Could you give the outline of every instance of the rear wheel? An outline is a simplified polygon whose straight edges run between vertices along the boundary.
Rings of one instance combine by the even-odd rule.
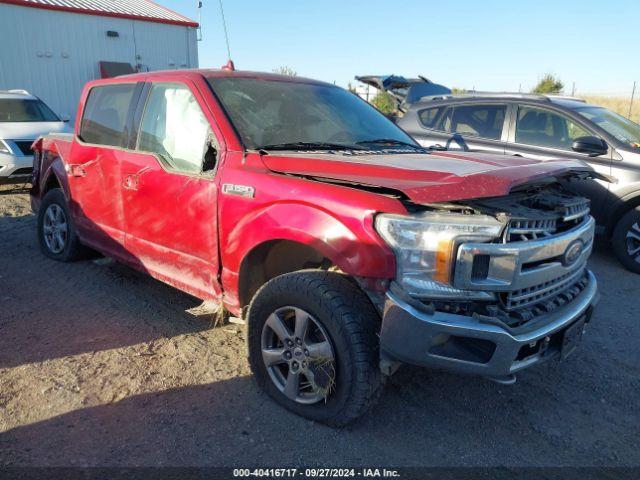
[[[303,271],[283,275],[268,282],[256,294],[248,311],[249,339],[249,358],[252,370],[260,387],[278,403],[301,416],[337,427],[346,425],[361,416],[375,403],[381,392],[384,378],[379,369],[378,314],[369,300],[361,290],[341,275],[322,271]]]
[[[620,220],[615,227],[612,239],[614,253],[623,265],[632,272],[640,273],[640,206],[626,213]]]
[[[41,251],[48,257],[60,261],[68,262],[79,258],[88,250],[81,245],[76,233],[74,223],[68,209],[65,197],[61,189],[55,188],[45,194],[38,212],[38,238]]]

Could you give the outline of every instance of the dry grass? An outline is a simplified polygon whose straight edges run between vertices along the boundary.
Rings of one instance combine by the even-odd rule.
[[[612,97],[581,95],[580,97],[585,99],[588,103],[604,107],[627,117],[629,113],[630,97]],[[640,123],[640,98],[636,97],[634,100],[631,116],[631,120],[637,123]]]

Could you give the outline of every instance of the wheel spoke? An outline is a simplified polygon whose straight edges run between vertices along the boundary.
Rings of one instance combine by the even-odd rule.
[[[284,342],[288,338],[290,338],[291,334],[286,326],[280,317],[276,313],[272,313],[267,319],[266,323],[275,333],[280,340]]]
[[[61,208],[56,208],[55,213],[55,219],[57,224],[63,223],[64,219],[63,218],[63,213]]]
[[[264,362],[267,367],[270,367],[277,364],[286,363],[283,357],[284,349],[282,348],[262,348],[262,357]]]
[[[294,333],[295,337],[303,340],[305,339],[309,321],[309,315],[304,311],[300,309],[295,309],[295,331]]]
[[[65,221],[58,226],[58,230],[63,233],[67,233],[67,224]]]
[[[307,347],[310,357],[315,360],[321,360],[325,361],[334,359],[334,357],[331,346],[329,341],[325,340],[325,341],[313,344],[308,344]]]
[[[292,400],[296,400],[299,392],[300,374],[289,371],[286,381],[284,391],[285,395]]]
[[[43,230],[46,235],[49,235],[51,233],[52,229],[53,228],[49,225],[45,225],[47,224],[43,225]]]
[[[55,221],[55,214],[54,209],[53,207],[49,207],[51,208],[47,209],[46,215],[48,219],[50,224],[53,224]]]
[[[64,245],[65,242],[60,232],[58,230],[55,235],[57,247],[61,249],[65,246]]]
[[[635,231],[635,229],[628,231],[626,237],[627,239],[631,238],[636,240],[640,242],[640,232]]]
[[[634,248],[633,248],[629,245],[627,249],[627,251],[630,256],[634,256],[640,252],[640,244],[639,244]]]

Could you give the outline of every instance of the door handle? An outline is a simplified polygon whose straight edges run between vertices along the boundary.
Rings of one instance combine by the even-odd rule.
[[[123,188],[124,188],[128,190],[137,190],[139,185],[139,175],[137,174],[129,174],[124,178],[123,183]]]
[[[123,180],[123,188],[130,190],[138,190],[140,183],[140,176],[152,169],[149,167],[145,167],[138,171],[138,172],[126,175]]]
[[[70,172],[73,177],[86,177],[87,172],[86,171],[84,167],[84,165],[70,165]]]

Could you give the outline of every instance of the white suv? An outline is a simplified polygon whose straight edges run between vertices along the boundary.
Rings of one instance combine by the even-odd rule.
[[[44,134],[63,132],[71,132],[67,124],[54,113],[46,104],[36,97],[23,90],[0,91],[0,181],[28,180],[31,174],[33,166],[33,158],[31,150],[31,145],[35,139]]]

